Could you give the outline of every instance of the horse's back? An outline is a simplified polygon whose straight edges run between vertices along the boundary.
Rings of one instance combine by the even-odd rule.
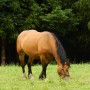
[[[34,55],[38,54],[39,56],[39,54],[48,52],[49,53],[53,51],[51,51],[53,47],[51,46],[55,46],[55,42],[54,38],[51,33],[46,31],[42,32],[38,32],[34,30],[31,30],[28,34],[24,39],[21,46],[22,46],[22,48],[26,54],[30,55]]]
[[[39,44],[41,47],[39,48],[43,47],[41,48],[48,50],[50,53],[53,47],[51,46],[55,46],[55,40],[52,34],[53,33],[47,32],[49,31],[45,31],[41,33],[40,41]]]

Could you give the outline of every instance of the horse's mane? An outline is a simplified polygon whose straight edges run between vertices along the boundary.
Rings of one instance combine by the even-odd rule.
[[[69,62],[67,58],[66,53],[60,41],[53,32],[52,34],[54,37],[56,41],[57,49],[57,53],[60,59],[61,59],[61,63],[64,64],[65,60],[69,65]]]

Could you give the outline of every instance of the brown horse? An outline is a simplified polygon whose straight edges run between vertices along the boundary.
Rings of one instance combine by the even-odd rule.
[[[42,71],[39,77],[39,79],[43,79],[46,78],[46,70],[48,63],[52,60],[54,59],[52,59],[53,57],[56,61],[58,65],[57,72],[61,78],[65,79],[69,79],[69,67],[70,65],[68,60],[67,59],[66,54],[63,47],[62,46],[60,42],[54,34],[47,31],[41,32],[39,32],[35,30],[26,30],[24,31],[23,31],[19,34],[17,38],[17,43],[16,41],[17,45],[16,44],[17,48],[17,52],[19,55],[19,60],[20,60],[23,72],[23,77],[26,78],[25,71],[25,61],[24,59],[25,55],[29,56],[28,65],[28,74],[29,78],[32,78],[32,73],[31,66],[33,62],[34,59],[40,59],[42,66]]]

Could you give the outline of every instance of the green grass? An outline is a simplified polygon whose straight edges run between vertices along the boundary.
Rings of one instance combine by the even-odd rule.
[[[22,79],[22,71],[21,67],[12,65],[8,66],[0,66],[0,90],[90,90],[90,64],[72,64],[70,68],[70,73],[71,79],[68,81],[60,80],[60,79],[56,71],[57,67],[57,65],[50,65],[49,63],[47,70],[47,78],[44,80],[39,80],[38,77],[41,71],[41,65],[36,65],[32,67],[33,74],[34,76],[34,80],[29,80],[28,78],[25,80]],[[26,68],[26,73],[27,71],[27,66]]]

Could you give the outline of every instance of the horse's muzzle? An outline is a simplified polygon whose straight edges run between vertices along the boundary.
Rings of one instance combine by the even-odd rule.
[[[67,81],[70,80],[70,76],[69,75],[64,77],[62,78]]]

